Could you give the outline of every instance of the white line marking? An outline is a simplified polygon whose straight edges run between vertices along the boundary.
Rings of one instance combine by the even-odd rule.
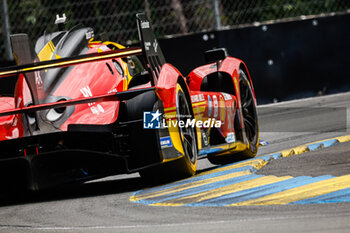
[[[350,95],[350,92],[345,92],[347,93],[340,93],[327,95],[321,96],[317,96],[300,99],[298,99],[286,101],[275,103],[266,104],[262,105],[258,105],[259,108],[271,107],[276,106],[282,105],[286,105],[294,103],[305,102],[312,100],[318,99],[319,100],[327,99],[335,97]]]
[[[196,222],[180,223],[160,224],[138,225],[124,225],[118,226],[114,225],[110,226],[86,226],[68,227],[33,226],[26,225],[18,226],[4,225],[0,225],[0,229],[21,229],[44,230],[85,230],[108,229],[127,229],[136,228],[134,229],[143,228],[166,227],[184,226],[197,225],[210,224],[208,225],[217,224],[230,223],[256,221],[261,221],[284,220],[298,219],[313,218],[330,217],[334,214],[328,215],[330,214],[313,214],[311,215],[294,216],[290,216],[282,217],[284,216],[254,218],[254,219],[248,217],[243,219],[229,220],[210,221]],[[342,214],[343,217],[350,216],[350,214]],[[334,215],[335,217],[338,215]]]

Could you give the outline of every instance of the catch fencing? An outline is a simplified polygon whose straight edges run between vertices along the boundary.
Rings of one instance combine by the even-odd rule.
[[[56,14],[61,14],[65,13],[68,19],[67,28],[80,24],[93,27],[96,35],[104,34],[105,38],[127,44],[137,41],[138,37],[135,18],[135,14],[139,12],[145,12],[151,20],[157,37],[161,38],[171,35],[177,35],[230,28],[234,26],[270,20],[274,20],[307,15],[316,15],[325,13],[347,11],[350,7],[350,0],[251,0],[247,1],[229,0],[115,0],[62,0],[58,1],[50,0],[1,0],[1,6],[2,25],[0,32],[3,43],[0,44],[0,58],[9,60],[9,47],[8,34],[27,32],[33,41],[46,31],[49,32],[57,29],[54,23]]]

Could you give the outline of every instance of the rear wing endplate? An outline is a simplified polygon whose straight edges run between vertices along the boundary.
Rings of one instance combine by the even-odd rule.
[[[155,36],[153,31],[152,26],[145,13],[139,13],[135,15],[137,19],[137,24],[141,46],[144,52],[143,55],[146,62],[147,69],[152,76],[154,80],[151,80],[152,85],[156,84],[162,67],[166,62],[164,56],[157,40]]]

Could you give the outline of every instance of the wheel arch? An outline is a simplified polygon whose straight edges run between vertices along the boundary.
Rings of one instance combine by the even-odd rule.
[[[239,69],[243,70],[247,76],[249,80],[252,90],[254,97],[254,99],[256,99],[255,92],[252,80],[250,74],[246,65],[242,60],[239,66]]]
[[[164,111],[167,122],[174,118],[174,116],[177,116],[176,110],[176,106],[177,84],[179,83],[184,91],[186,96],[191,104],[192,104],[190,96],[189,88],[184,78],[181,74],[176,68],[169,64],[164,64],[160,73],[156,86],[156,93],[159,98],[163,103]],[[176,150],[180,152],[184,156],[184,150],[183,150],[181,141],[177,127],[172,125],[168,125],[169,134]]]
[[[162,101],[164,105],[165,108],[170,108],[175,107],[176,103],[176,87],[178,83],[180,84],[184,91],[186,96],[190,102],[191,103],[192,103],[191,98],[190,89],[185,79],[182,75],[176,68],[169,64],[168,64],[163,65],[163,66],[157,82],[156,88],[156,92],[158,96]]]

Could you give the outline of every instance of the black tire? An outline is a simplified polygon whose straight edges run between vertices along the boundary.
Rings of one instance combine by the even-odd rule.
[[[145,169],[140,172],[141,177],[145,179],[148,183],[161,183],[176,180],[194,175],[196,171],[197,165],[197,159],[198,151],[197,144],[196,129],[191,127],[187,128],[179,128],[180,138],[182,139],[182,143],[184,151],[184,156],[180,158],[173,161],[162,164],[151,168]],[[192,119],[194,116],[189,98],[182,89],[181,85],[178,84],[177,89],[177,110],[178,120],[186,120],[185,118],[190,116]],[[179,116],[186,116],[182,118]]]
[[[185,155],[179,160],[180,164],[178,168],[182,170],[181,176],[187,177],[195,174],[197,165],[197,158],[198,154],[197,139],[196,128],[188,127],[182,127],[184,128],[179,127],[180,138],[183,138],[182,143],[184,150]],[[177,111],[178,119],[184,120],[186,122],[187,119],[191,120],[194,119],[194,115],[190,100],[189,101],[189,96],[187,96],[180,85],[178,83],[177,102]]]
[[[247,139],[248,139],[249,145],[248,149],[238,154],[245,158],[251,158],[256,156],[258,150],[259,138],[259,127],[257,110],[253,92],[251,85],[244,71],[240,70],[239,76],[240,80],[239,79],[241,94],[241,102],[242,106],[241,106],[243,114],[245,130]]]
[[[248,147],[246,150],[239,152],[234,152],[228,155],[208,157],[209,161],[214,164],[225,164],[249,158],[253,158],[257,153],[258,149],[259,137],[259,128],[257,110],[253,92],[251,85],[244,71],[240,69],[239,74],[239,80],[240,90],[241,106],[244,122],[245,129],[244,130],[246,137],[248,141]],[[236,131],[237,132],[242,134],[242,130],[236,126]]]

